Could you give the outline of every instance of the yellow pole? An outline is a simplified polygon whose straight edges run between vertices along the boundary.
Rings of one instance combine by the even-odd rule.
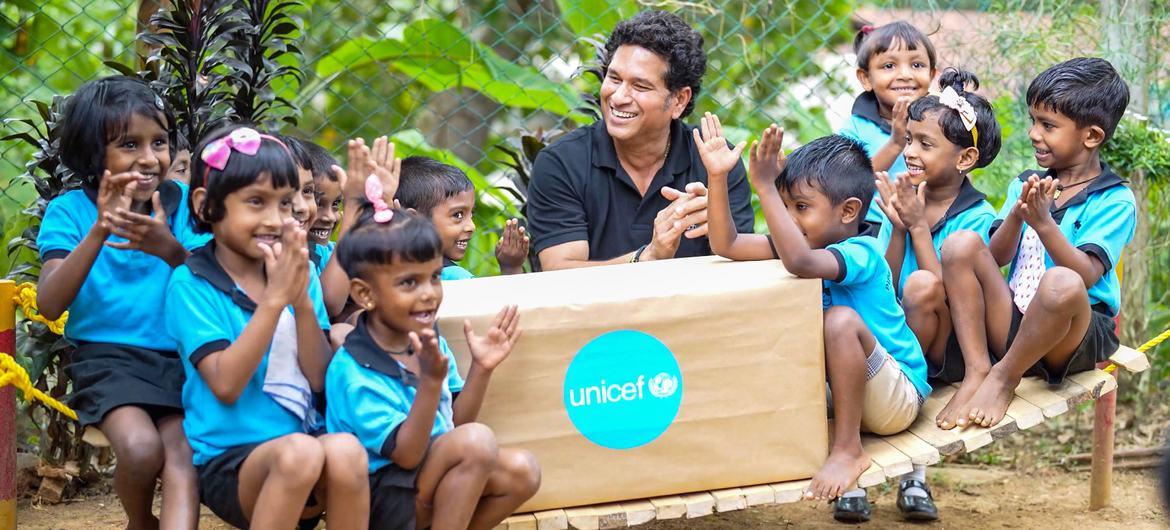
[[[15,530],[17,513],[16,494],[16,417],[15,398],[16,388],[11,385],[0,386],[0,530]],[[0,352],[10,353],[15,358],[15,283],[10,280],[0,280]]]

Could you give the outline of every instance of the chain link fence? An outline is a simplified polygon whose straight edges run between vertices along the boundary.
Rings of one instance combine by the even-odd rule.
[[[302,111],[294,133],[313,139],[341,157],[346,139],[392,133],[404,154],[428,154],[459,164],[483,187],[507,183],[507,157],[497,146],[518,145],[522,133],[569,129],[592,121],[586,94],[597,94],[597,79],[575,74],[593,62],[596,48],[588,39],[602,40],[616,22],[648,7],[678,12],[703,34],[710,62],[695,112],[714,111],[733,127],[729,136],[738,141],[774,122],[787,126],[793,145],[832,132],[847,120],[857,86],[851,41],[859,26],[906,18],[928,33],[939,50],[940,67],[956,66],[975,72],[983,81],[983,92],[995,101],[1006,130],[1005,154],[976,180],[993,197],[1002,196],[1005,178],[1030,165],[1029,145],[1021,129],[1027,118],[1019,102],[1026,83],[1045,66],[1077,55],[1108,55],[1128,73],[1141,111],[1162,122],[1167,79],[1164,53],[1153,44],[1163,25],[1142,41],[1147,19],[1110,13],[1118,1],[906,0],[882,2],[787,0],[748,2],[733,0],[509,0],[505,1],[307,0],[300,12],[303,81],[279,85],[278,91]],[[36,116],[29,102],[71,92],[83,82],[114,72],[105,61],[137,66],[144,49],[134,40],[158,6],[157,0],[19,0],[0,3],[0,106],[6,119]],[[36,198],[32,186],[18,178],[31,151],[17,142],[0,143],[0,211],[7,228],[22,219],[16,213]],[[492,272],[491,247],[502,218],[518,212],[509,195],[482,191],[483,234],[470,252],[474,272]],[[1145,63],[1135,64],[1125,57],[1145,57]]]

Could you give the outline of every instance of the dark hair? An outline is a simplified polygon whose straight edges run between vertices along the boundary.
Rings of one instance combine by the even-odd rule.
[[[173,147],[172,152],[176,152],[185,150],[190,152],[191,146],[187,137],[181,134],[177,134],[174,142],[172,143]]]
[[[301,145],[308,158],[308,167],[314,179],[326,178],[337,183],[339,177],[332,171],[332,166],[339,165],[336,159],[323,147],[313,142],[306,140],[302,140]]]
[[[945,138],[950,142],[963,148],[976,147],[980,153],[974,168],[986,167],[995,159],[1001,147],[1001,132],[991,104],[983,97],[973,92],[967,92],[979,88],[979,81],[973,73],[948,67],[939,78],[939,88],[950,87],[961,97],[970,103],[976,114],[975,128],[978,135],[978,146],[973,140],[973,134],[965,126],[962,119],[957,111],[940,103],[940,98],[935,95],[928,95],[914,101],[909,108],[909,119],[916,121],[922,121],[927,113],[939,111],[938,122],[943,131]]]
[[[198,211],[198,215],[192,217],[196,233],[209,233],[212,224],[222,221],[226,213],[224,202],[227,196],[258,181],[261,174],[267,172],[273,188],[299,188],[299,175],[289,149],[282,141],[275,141],[264,133],[259,150],[253,157],[233,149],[223,171],[208,166],[197,153],[202,153],[211,142],[223,138],[245,125],[231,125],[212,132],[203,140],[192,155],[192,165],[190,177],[191,189],[202,187],[207,189],[201,209],[196,210],[190,197],[189,204],[191,211]]]
[[[931,70],[935,70],[937,62],[935,48],[927,35],[907,22],[898,20],[879,27],[863,26],[855,35],[853,47],[857,58],[857,67],[868,71],[870,58],[885,52],[900,45],[904,46],[909,50],[917,50],[919,45],[923,46],[927,54]]]
[[[863,146],[853,139],[839,135],[832,135],[819,138],[794,150],[787,158],[785,168],[776,181],[777,188],[789,194],[799,185],[808,185],[817,189],[828,197],[835,207],[850,198],[859,198],[862,205],[858,218],[863,220],[876,189],[872,164]]]
[[[403,208],[412,208],[428,218],[436,206],[442,201],[463,192],[475,190],[473,183],[463,171],[456,167],[430,158],[419,156],[412,156],[402,160],[399,186],[395,196]]]
[[[1105,131],[1105,140],[1111,137],[1129,102],[1129,89],[1112,65],[1104,59],[1083,57],[1069,60],[1051,67],[1044,71],[1031,82],[1026,93],[1026,102],[1031,107],[1043,107],[1057,112],[1072,119],[1078,127],[1099,126]]]
[[[353,227],[337,245],[336,254],[340,264],[350,278],[361,278],[370,266],[391,264],[395,260],[417,263],[428,261],[441,255],[442,243],[435,227],[428,219],[408,211],[395,209],[391,220],[386,223],[379,223],[373,220],[373,209],[369,203],[365,203],[358,219]]]
[[[310,170],[312,160],[305,147],[306,141],[300,138],[288,135],[280,134],[271,134],[285,144],[291,154],[296,165],[301,169]]]
[[[107,77],[85,83],[67,101],[61,122],[60,151],[61,162],[78,176],[84,185],[96,189],[105,170],[106,150],[107,145],[125,134],[131,118],[135,114],[152,119],[167,132],[171,156],[173,157],[177,135],[171,110],[147,82],[137,78],[119,75]]]
[[[605,44],[605,55],[602,61],[604,66],[603,70],[607,71],[614,54],[619,47],[629,45],[642,47],[665,59],[668,66],[665,79],[668,88],[673,94],[684,87],[691,87],[691,98],[680,117],[684,118],[691,113],[701,90],[701,81],[706,69],[707,58],[703,48],[703,37],[678,16],[668,12],[655,10],[646,10],[616,25]]]

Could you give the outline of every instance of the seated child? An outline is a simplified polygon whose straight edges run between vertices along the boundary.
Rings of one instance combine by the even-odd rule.
[[[759,145],[752,144],[748,173],[757,192],[772,235],[736,234],[729,207],[726,176],[739,160],[745,144],[729,148],[717,116],[706,115],[694,136],[710,180],[708,211],[712,249],[721,256],[737,260],[782,259],[785,269],[801,278],[821,278],[825,283],[824,314],[825,361],[833,411],[833,436],[828,459],[813,478],[805,496],[809,498],[834,499],[848,492],[871,463],[859,440],[862,429],[885,436],[909,428],[930,390],[924,357],[895,297],[890,272],[875,237],[861,235],[865,211],[874,192],[873,169],[863,148],[853,140],[837,135],[820,138],[795,150],[786,162],[780,149],[782,132],[775,124],[764,131]],[[867,519],[868,512],[848,509],[846,513],[861,513]],[[849,497],[864,499],[864,491]]]
[[[898,174],[907,170],[902,153],[905,146],[908,108],[912,101],[927,95],[937,67],[935,49],[929,37],[906,21],[896,21],[879,27],[863,26],[854,37],[854,50],[857,61],[856,76],[864,91],[855,101],[851,113],[851,118],[838,133],[862,143],[876,170]],[[868,209],[866,219],[875,229],[886,221],[883,210],[876,206],[876,196]]]
[[[476,227],[472,219],[476,200],[476,190],[467,175],[457,167],[424,157],[415,156],[403,159],[401,177],[396,198],[401,207],[415,211],[430,219],[438,230],[443,243],[444,266],[442,280],[456,280],[472,278],[472,274],[457,264],[466,254],[468,245]],[[512,219],[507,222],[496,248],[496,255],[502,275],[524,273],[523,266],[527,258],[529,239],[518,220]]]
[[[191,160],[190,155],[190,146],[186,136],[180,134],[176,134],[173,160],[168,171],[166,179],[188,185],[189,181]]]
[[[117,459],[113,485],[128,518],[127,529],[195,528],[198,520],[198,497],[195,472],[184,433],[181,394],[183,375],[175,341],[161,333],[165,285],[173,268],[181,264],[192,250],[208,240],[190,229],[186,184],[164,179],[170,168],[175,131],[172,114],[158,95],[144,82],[136,78],[113,76],[84,84],[67,102],[61,125],[61,161],[82,180],[82,188],[66,192],[49,202],[36,239],[42,264],[36,304],[44,316],[53,320],[70,311],[63,337],[76,347],[65,370],[74,385],[67,402],[77,413],[80,426],[97,426],[106,435]],[[159,520],[151,513],[157,479],[161,478],[164,488]]]
[[[986,237],[996,211],[971,183],[968,174],[972,169],[986,166],[994,160],[1001,146],[1000,130],[989,102],[967,88],[978,88],[978,79],[969,72],[947,69],[938,80],[943,93],[917,99],[910,106],[904,157],[908,170],[892,182],[886,172],[877,172],[878,186],[882,201],[878,204],[886,213],[888,222],[883,225],[878,237],[895,280],[895,290],[902,303],[908,324],[924,350],[931,378],[947,383],[956,382],[945,370],[945,348],[957,349],[943,285],[940,253],[944,240],[955,231],[969,230]],[[913,471],[900,479],[897,505],[906,518],[913,520],[935,520],[939,515],[925,482],[925,466],[915,465]],[[953,409],[948,407],[937,416],[938,424],[953,423]],[[956,394],[969,396],[973,389],[967,387]],[[952,398],[953,403],[967,399]]]
[[[307,141],[302,141],[302,146],[309,158],[309,168],[311,172],[316,202],[316,212],[315,221],[308,232],[311,260],[322,270],[329,261],[334,251],[335,245],[331,238],[341,218],[342,196],[342,188],[339,174],[333,170],[339,163],[321,145]]]
[[[293,217],[297,222],[300,229],[308,232],[316,221],[317,209],[315,183],[311,170],[312,160],[308,151],[305,146],[306,140],[287,135],[273,135],[288,148],[297,167],[299,184],[299,193],[293,197]],[[314,271],[319,275],[321,271],[319,265]],[[312,260],[312,252],[309,256]]]
[[[366,455],[357,439],[349,434],[318,435],[324,423],[315,409],[311,394],[322,391],[326,369],[332,356],[324,331],[329,329],[317,276],[310,273],[305,233],[292,218],[293,198],[300,193],[299,176],[288,147],[276,138],[243,126],[233,126],[211,133],[198,149],[192,175],[191,209],[196,213],[196,231],[213,234],[214,240],[194,253],[172,276],[167,288],[166,329],[177,342],[186,375],[182,400],[187,413],[184,424],[199,475],[200,498],[218,517],[239,528],[293,528],[303,513],[311,518],[323,507],[329,528],[365,528],[368,522],[369,498],[365,477]]]
[[[1119,347],[1113,320],[1119,309],[1120,291],[1116,268],[1124,247],[1133,239],[1136,222],[1135,197],[1123,180],[1100,160],[1100,149],[1113,133],[1129,101],[1128,87],[1108,61],[1094,58],[1078,58],[1050,67],[1030,83],[1026,97],[1032,122],[1029,132],[1037,163],[1047,171],[1026,171],[1011,182],[988,245],[978,233],[956,232],[943,244],[943,274],[962,357],[946,361],[964,367],[963,384],[976,388],[970,399],[957,406],[955,425],[993,426],[1002,420],[1024,374],[1043,376],[1050,384],[1060,384],[1068,374],[1091,370]],[[1005,281],[999,267],[1011,263],[1009,280]]]
[[[371,498],[370,527],[376,529],[419,528],[493,528],[538,491],[540,468],[531,452],[498,448],[491,429],[475,421],[493,369],[508,356],[520,334],[516,306],[505,307],[484,335],[476,334],[468,321],[463,326],[473,362],[465,383],[445,340],[437,335],[436,316],[444,294],[440,277],[443,266],[442,243],[432,223],[410,212],[390,209],[382,200],[377,206],[370,208],[338,244],[336,255],[351,279],[351,296],[364,311],[329,367],[326,379],[328,430],[333,433],[354,433],[367,449]]]

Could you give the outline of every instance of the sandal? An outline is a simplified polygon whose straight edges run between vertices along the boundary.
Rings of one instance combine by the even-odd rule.
[[[838,497],[834,502],[834,509],[833,516],[835,520],[845,523],[860,523],[869,521],[872,513],[870,504],[866,496],[858,497]]]
[[[930,490],[925,483],[916,479],[907,479],[900,482],[897,505],[906,520],[913,521],[934,521],[939,519],[938,510],[934,503]],[[905,495],[905,490],[913,487],[920,488],[926,492],[927,496]]]

